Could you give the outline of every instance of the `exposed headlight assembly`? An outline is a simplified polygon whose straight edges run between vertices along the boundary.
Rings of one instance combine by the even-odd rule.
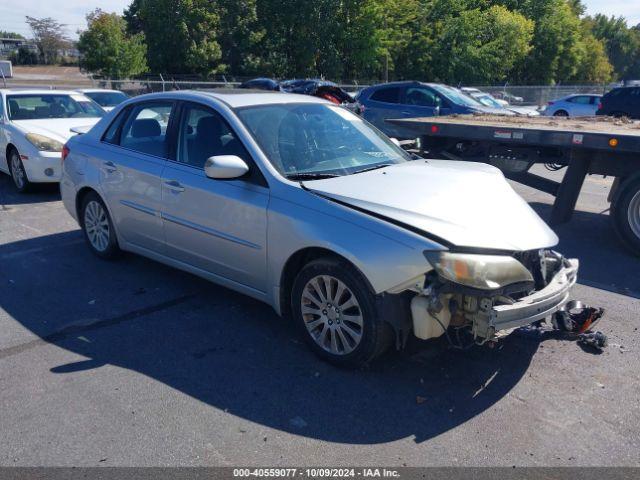
[[[28,133],[25,137],[28,141],[34,145],[38,150],[43,151],[54,152],[58,152],[62,150],[63,144],[56,140],[46,136],[34,133]]]
[[[489,255],[425,251],[424,255],[441,277],[454,283],[481,290],[494,290],[502,288],[508,285],[525,282],[534,282],[532,274],[518,261],[513,257],[497,255]]]

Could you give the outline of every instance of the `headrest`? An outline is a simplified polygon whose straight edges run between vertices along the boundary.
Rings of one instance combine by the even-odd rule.
[[[133,124],[131,131],[132,137],[137,138],[148,137],[161,136],[161,128],[160,124],[157,120],[153,119],[136,119]]]
[[[57,117],[66,114],[66,109],[61,105],[57,103],[54,103],[49,106],[49,115]]]
[[[204,116],[198,120],[196,133],[198,137],[210,136],[218,139],[222,134],[222,125],[220,120],[214,116]]]

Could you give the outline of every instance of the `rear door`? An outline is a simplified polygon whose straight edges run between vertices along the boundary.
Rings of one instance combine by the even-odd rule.
[[[402,88],[398,86],[386,86],[374,89],[372,92],[368,92],[368,98],[362,100],[364,107],[363,117],[390,137],[394,137],[403,138],[406,134],[405,130],[401,127],[386,122],[387,119],[396,119],[410,116],[403,114],[403,105],[401,105]]]
[[[8,122],[5,109],[5,98],[0,92],[0,169],[8,173],[9,173],[8,166],[8,159],[5,154],[8,141],[7,140],[7,135],[6,130]]]
[[[195,103],[184,103],[181,107],[180,120],[177,130],[177,152],[175,161],[169,161],[163,175],[162,184],[162,213],[168,256],[223,278],[261,292],[266,291],[266,241],[269,192],[266,182],[236,134],[220,114],[207,106]],[[214,155],[237,155],[248,163],[250,171],[244,178],[231,180],[216,180],[207,177],[204,172],[205,160]]]
[[[159,253],[164,252],[164,238],[163,227],[160,215],[161,203],[161,185],[162,173],[167,160],[170,156],[170,134],[175,106],[173,101],[164,100],[136,104],[121,114],[106,132],[102,143],[106,145],[100,158],[96,159],[101,173],[100,185],[110,207],[113,218],[119,233],[125,241],[135,246]]]
[[[592,100],[592,96],[582,95],[571,97],[568,101],[571,105],[570,112],[569,112],[571,116],[581,117],[584,116],[589,116],[594,114]]]

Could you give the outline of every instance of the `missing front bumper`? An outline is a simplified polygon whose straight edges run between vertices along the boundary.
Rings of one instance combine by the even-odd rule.
[[[579,264],[578,259],[565,259],[562,269],[556,273],[553,278],[545,288],[519,300],[513,304],[493,306],[490,312],[487,326],[493,333],[527,325],[549,317],[563,307],[568,301],[571,287],[576,283]]]

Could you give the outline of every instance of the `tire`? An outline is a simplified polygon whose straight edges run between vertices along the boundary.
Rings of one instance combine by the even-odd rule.
[[[120,255],[121,251],[118,244],[112,220],[104,203],[98,194],[94,192],[90,192],[83,198],[80,211],[80,221],[84,237],[90,250],[97,256],[103,259],[111,260],[116,258]]]
[[[558,117],[569,117],[569,113],[567,111],[563,110],[559,110],[555,112],[553,116]]]
[[[33,188],[33,183],[29,181],[18,151],[14,147],[10,151],[8,158],[8,165],[11,177],[18,192],[21,193],[26,193]]]
[[[291,300],[291,310],[293,318],[311,349],[323,359],[337,366],[353,368],[367,364],[386,350],[391,342],[390,327],[381,319],[376,307],[375,296],[360,273],[348,263],[329,257],[325,257],[308,263],[298,274],[293,285]]]
[[[635,255],[640,256],[640,177],[622,185],[611,207],[611,217],[615,231],[626,247],[630,249]]]

